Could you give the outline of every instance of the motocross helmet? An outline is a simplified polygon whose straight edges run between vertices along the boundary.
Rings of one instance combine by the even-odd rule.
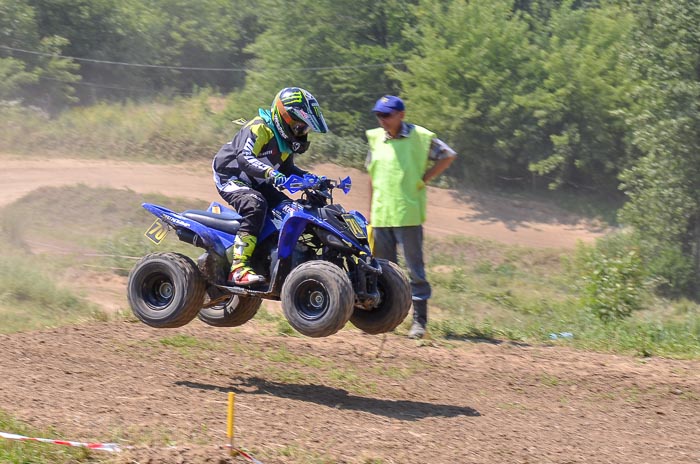
[[[309,131],[324,133],[328,132],[328,127],[320,109],[318,102],[314,96],[306,90],[296,87],[289,87],[281,90],[274,98],[271,109],[271,115],[274,126],[277,132],[288,144],[291,148],[293,153],[303,153],[308,149],[309,145],[307,138]]]

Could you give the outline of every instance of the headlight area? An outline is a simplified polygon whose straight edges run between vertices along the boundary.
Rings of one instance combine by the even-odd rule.
[[[347,251],[352,251],[356,249],[356,248],[351,242],[344,240],[330,232],[325,229],[319,227],[315,227],[314,230],[316,234],[323,243],[328,246],[338,250]]]

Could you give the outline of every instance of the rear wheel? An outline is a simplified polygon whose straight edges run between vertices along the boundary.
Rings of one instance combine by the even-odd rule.
[[[159,328],[170,328],[183,326],[196,317],[204,301],[206,286],[195,263],[187,256],[177,253],[153,253],[144,257],[134,266],[129,275],[127,289],[128,299],[135,316],[149,326]]]
[[[382,259],[377,259],[383,273],[378,276],[378,288],[380,295],[380,302],[376,307],[368,309],[360,308],[355,308],[350,321],[358,328],[369,334],[378,334],[392,331],[403,322],[411,309],[411,290],[409,282],[399,266],[392,262]]]
[[[224,302],[207,308],[203,308],[199,311],[198,318],[206,324],[217,327],[234,327],[242,325],[254,317],[260,307],[262,302],[261,298],[234,295]]]
[[[292,270],[286,279],[282,288],[281,297],[285,315],[291,326],[301,334],[311,337],[322,337],[331,335],[339,331],[347,322],[352,314],[354,301],[354,292],[350,281],[345,272],[336,265],[323,261],[311,261],[301,264]]]

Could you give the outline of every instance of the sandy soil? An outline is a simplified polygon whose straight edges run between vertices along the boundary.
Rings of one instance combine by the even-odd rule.
[[[44,431],[53,426],[60,438],[82,441],[118,442],[126,451],[111,458],[113,463],[228,463],[245,461],[229,457],[225,445],[227,392],[236,392],[236,445],[248,448],[262,463],[346,463],[350,464],[449,463],[700,463],[700,361],[645,359],[576,351],[563,344],[537,345],[456,340],[420,343],[396,335],[368,336],[350,328],[324,340],[276,335],[274,323],[255,320],[238,329],[216,329],[195,321],[180,329],[155,330],[135,322],[108,322],[0,336],[0,409]],[[603,233],[592,225],[541,205],[499,201],[494,197],[430,189],[431,217],[428,234],[463,234],[534,246],[571,247],[578,239],[589,241]],[[159,166],[99,161],[51,160],[48,164],[14,158],[0,158],[0,205],[8,203],[40,186],[85,183],[209,200],[217,199],[206,169],[183,166]],[[89,272],[71,277],[101,289],[91,296],[108,310],[123,304],[123,279]],[[333,176],[350,173],[356,185],[344,205],[363,210],[367,201],[362,173],[326,165],[316,171]]]

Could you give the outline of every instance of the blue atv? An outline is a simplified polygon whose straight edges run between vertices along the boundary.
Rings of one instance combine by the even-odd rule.
[[[147,325],[158,328],[171,328],[185,325],[196,317],[207,324],[218,327],[240,326],[254,317],[264,299],[281,300],[286,319],[297,332],[310,337],[325,337],[338,332],[349,321],[366,333],[377,334],[392,331],[406,318],[411,305],[411,291],[406,276],[395,263],[372,257],[367,234],[367,221],[359,211],[346,211],[341,205],[333,203],[333,190],[337,188],[347,194],[351,187],[350,177],[338,181],[307,175],[290,177],[281,188],[291,193],[302,192],[299,200],[283,202],[269,211],[250,262],[256,273],[266,276],[266,282],[255,287],[232,286],[227,280],[235,236],[240,226],[241,216],[232,209],[213,201],[207,210],[189,210],[177,213],[158,205],[143,203],[143,207],[157,217],[145,236],[159,244],[172,228],[179,239],[205,250],[196,262],[182,254],[170,252],[153,253],[141,258],[130,272],[128,282],[128,299],[134,314]]]

